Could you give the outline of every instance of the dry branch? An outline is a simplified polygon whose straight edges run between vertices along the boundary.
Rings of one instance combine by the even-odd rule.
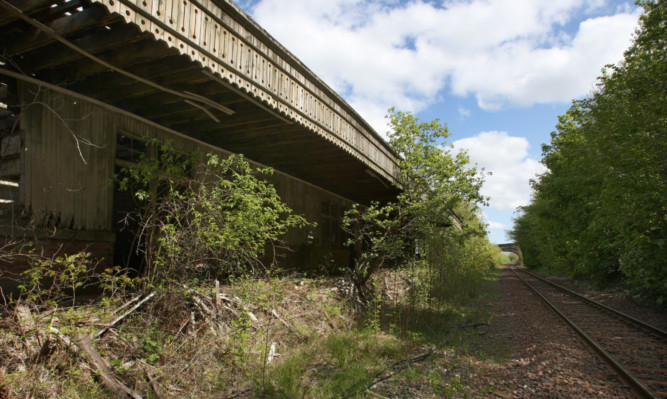
[[[178,336],[190,322],[190,318],[189,317],[184,321],[176,334],[176,336]]]
[[[146,363],[142,361],[143,368],[146,376],[156,397],[160,399],[166,398],[163,393],[163,388],[159,384],[156,377],[151,369],[153,367]]]
[[[193,296],[193,300],[198,307],[199,307],[201,312],[206,315],[210,316],[214,316],[215,312],[206,305],[201,299],[196,296]]]
[[[220,313],[221,306],[220,297],[220,284],[218,280],[216,278],[215,283],[215,289],[214,296],[215,300],[214,303],[216,311],[216,315]]]
[[[119,313],[122,310],[127,307],[141,298],[141,294],[126,302],[122,305],[113,311],[114,315],[115,314]]]
[[[86,363],[90,369],[98,373],[102,383],[116,398],[123,399],[131,398],[134,399],[143,399],[140,395],[119,381],[109,370],[108,364],[94,348],[90,338],[82,336],[78,338],[76,343],[71,339],[54,327],[51,327],[49,331],[62,341],[67,347],[70,350],[76,354],[83,360],[82,351],[85,356]]]
[[[430,350],[422,354],[409,359],[404,359],[394,363],[386,369],[376,374],[375,379],[364,387],[368,393],[371,388],[380,383],[389,379],[404,370],[410,365],[424,360],[435,353],[435,350]],[[358,390],[355,391],[343,397],[343,399],[348,399],[357,396]]]
[[[271,309],[271,314],[276,318],[291,331],[297,335],[301,336],[305,335],[303,333],[299,331],[296,327],[279,316],[275,309]]]
[[[239,299],[235,297],[236,298],[231,298],[226,295],[227,294],[221,293],[220,292],[219,297],[220,299],[234,305],[242,307],[244,309],[249,309],[250,307],[249,305],[243,302]]]
[[[292,330],[295,328],[279,316],[275,309],[272,309],[271,312],[272,315],[277,319],[284,325],[289,329]]]
[[[270,364],[277,355],[277,346],[276,342],[272,342],[270,345],[270,346],[266,361],[267,364]]]
[[[35,355],[35,347],[38,343],[37,334],[30,334],[34,331],[35,323],[32,314],[27,306],[23,305],[17,305],[15,311],[14,316],[16,320],[20,336],[27,355],[27,359],[33,359]]]
[[[111,323],[96,333],[95,338],[99,338],[107,331],[134,311],[140,306],[154,296],[156,292],[153,292],[147,296],[136,304],[129,310],[122,315],[113,320]]]

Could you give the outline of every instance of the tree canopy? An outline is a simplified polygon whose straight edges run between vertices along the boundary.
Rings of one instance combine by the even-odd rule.
[[[587,98],[574,101],[567,113],[561,116],[549,144],[543,146],[543,162],[549,171],[533,182],[534,195],[530,204],[520,209],[511,234],[522,248],[526,264],[530,266],[542,265],[575,277],[585,277],[599,284],[622,280],[635,292],[662,304],[667,298],[667,253],[665,243],[667,236],[667,66],[667,3],[663,1],[641,1],[644,11],[632,45],[625,53],[624,60],[616,65],[607,66],[599,78],[596,91]]]

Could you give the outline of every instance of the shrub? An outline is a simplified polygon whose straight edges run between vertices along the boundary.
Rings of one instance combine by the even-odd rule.
[[[139,220],[138,239],[138,250],[144,253],[146,262],[145,275],[152,282],[189,279],[194,277],[221,278],[244,273],[257,274],[276,264],[276,246],[281,243],[281,237],[288,229],[308,226],[307,222],[303,217],[293,214],[291,209],[281,200],[274,187],[259,176],[272,174],[271,168],[253,168],[240,154],[223,158],[210,153],[204,156],[195,153],[187,155],[177,153],[170,144],[150,141],[154,156],[143,155],[137,164],[124,170],[119,177],[121,189],[132,191],[139,205],[137,212],[131,216]],[[263,260],[268,250],[272,250],[268,266]]]

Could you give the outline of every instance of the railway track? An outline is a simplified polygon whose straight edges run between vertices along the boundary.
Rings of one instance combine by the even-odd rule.
[[[667,398],[667,333],[659,329],[556,284],[524,269],[514,267],[510,269],[535,293],[576,331],[579,336],[599,354],[624,383],[630,386],[637,396],[643,398]]]

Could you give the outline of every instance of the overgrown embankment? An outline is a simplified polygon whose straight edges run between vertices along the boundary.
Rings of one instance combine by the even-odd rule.
[[[460,380],[439,375],[440,366],[410,373],[415,365],[441,361],[454,339],[486,325],[487,315],[474,306],[486,277],[502,262],[500,249],[487,241],[478,206],[486,200],[479,194],[483,179],[463,153],[451,154],[444,141],[450,133],[436,121],[424,124],[410,114],[391,111],[391,145],[403,156],[396,184],[402,193],[393,202],[352,207],[340,222],[353,258],[350,264],[338,269],[339,277],[296,278],[280,267],[277,251],[287,230],[311,225],[283,203],[272,186],[260,177],[272,170],[251,168],[240,155],[222,159],[212,155],[178,153],[167,143],[148,142],[152,149],[118,176],[118,184],[137,200],[137,209],[127,215],[128,228],[135,228],[134,253],[143,256],[142,265],[129,271],[118,267],[100,271],[87,253],[43,257],[26,242],[16,242],[3,248],[2,260],[20,260],[29,266],[19,278],[19,295],[7,300],[1,333],[0,375],[4,375],[3,395],[23,397],[121,398],[132,397],[182,398],[255,397],[297,398],[364,397],[381,383],[403,396],[410,396],[408,388],[416,384],[424,395],[439,397],[461,390]],[[79,292],[88,285],[96,286],[100,296],[84,303]],[[384,381],[399,381],[394,387]]]
[[[121,291],[72,307],[60,307],[44,297],[19,301],[4,311],[0,333],[0,369],[4,377],[5,397],[68,398],[141,397],[171,398],[244,397],[296,398],[367,397],[369,389],[409,393],[411,388],[436,397],[463,389],[450,375],[441,375],[440,363],[454,361],[452,350],[461,350],[461,343],[474,343],[478,332],[483,331],[489,316],[474,302],[490,292],[481,280],[462,277],[439,293],[448,300],[429,300],[415,295],[423,281],[408,270],[387,272],[372,281],[378,287],[368,309],[362,312],[353,296],[351,284],[342,279],[273,278],[235,280],[230,284],[182,285],[158,289],[139,295],[122,295]]]

